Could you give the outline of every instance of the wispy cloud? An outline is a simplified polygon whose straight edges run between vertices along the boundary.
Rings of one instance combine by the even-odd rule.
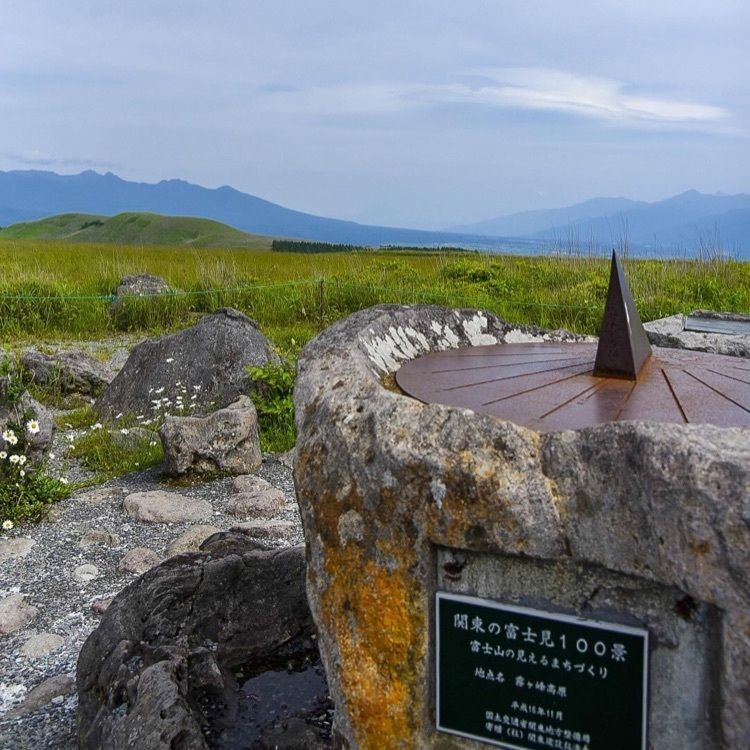
[[[507,68],[477,71],[485,80],[475,85],[458,85],[438,87],[435,92],[437,100],[474,103],[513,109],[549,110],[574,114],[586,117],[611,120],[623,124],[644,122],[668,124],[699,124],[716,123],[730,116],[725,109],[712,105],[663,97],[650,96],[645,93],[630,93],[637,88],[610,78],[580,75],[551,69],[523,68]]]
[[[653,96],[633,85],[605,77],[585,76],[551,69],[529,68],[502,68],[471,71],[464,79],[471,81],[420,85],[400,83],[386,84],[351,84],[290,90],[266,88],[260,92],[260,107],[277,113],[307,115],[367,115],[390,114],[441,104],[476,105],[499,109],[549,111],[608,121],[619,126],[630,127],[649,126],[714,128],[728,119],[730,112],[718,106],[673,98]]]
[[[57,157],[38,150],[30,150],[18,152],[6,151],[0,153],[0,157],[16,164],[28,167],[80,168],[91,169],[119,169],[122,165],[116,163],[78,156],[62,157]]]

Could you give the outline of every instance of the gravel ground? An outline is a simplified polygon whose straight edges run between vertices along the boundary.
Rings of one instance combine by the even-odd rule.
[[[0,539],[24,537],[35,542],[26,556],[0,561],[0,598],[20,592],[38,611],[33,620],[17,632],[0,637],[2,659],[0,663],[0,749],[9,750],[48,748],[75,748],[75,717],[77,701],[74,691],[62,698],[58,697],[25,716],[9,718],[8,713],[35,687],[48,678],[59,675],[74,675],[78,654],[84,641],[98,623],[99,617],[92,609],[93,602],[112,597],[137,576],[117,570],[118,563],[128,550],[143,546],[164,557],[168,545],[194,524],[143,523],[130,518],[122,509],[122,500],[130,493],[159,489],[176,492],[187,497],[207,500],[213,508],[213,517],[201,522],[225,529],[236,525],[239,520],[224,513],[231,494],[231,478],[189,486],[168,486],[161,482],[158,470],[151,470],[113,480],[101,486],[112,491],[107,498],[91,501],[94,489],[83,490],[57,505],[46,522],[13,530]],[[259,475],[286,494],[287,505],[276,518],[295,523],[291,533],[279,545],[297,544],[304,540],[294,494],[292,476],[287,457],[266,456]],[[40,633],[52,633],[62,637],[63,645],[56,652],[37,658],[26,657],[20,651],[29,638]],[[114,549],[101,545],[80,547],[81,537],[92,528],[117,534],[121,543]],[[74,577],[73,571],[82,564],[93,564],[98,570],[97,577],[82,583]]]

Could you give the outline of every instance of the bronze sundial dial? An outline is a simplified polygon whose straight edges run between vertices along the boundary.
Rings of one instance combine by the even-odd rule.
[[[406,393],[422,401],[473,409],[541,431],[575,429],[610,421],[631,420],[684,423],[707,423],[725,427],[750,425],[750,361],[740,358],[686,350],[651,347],[639,316],[618,258],[613,252],[608,296],[598,344],[564,343],[497,344],[436,352],[405,364],[396,374],[397,383]]]

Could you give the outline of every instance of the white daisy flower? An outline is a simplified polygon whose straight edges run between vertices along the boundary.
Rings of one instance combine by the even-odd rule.
[[[26,422],[26,428],[29,433],[33,435],[40,432],[40,427],[38,421],[33,419]]]
[[[3,530],[9,530],[13,528],[14,526],[13,522],[10,520],[5,520],[2,525]]]

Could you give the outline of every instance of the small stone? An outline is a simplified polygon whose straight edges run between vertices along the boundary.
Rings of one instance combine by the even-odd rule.
[[[273,489],[273,485],[264,479],[254,474],[244,474],[234,478],[232,482],[232,489],[234,494],[243,493],[257,493]]]
[[[237,528],[244,529],[248,535],[257,539],[269,540],[290,541],[301,531],[300,525],[287,521],[266,521],[252,521],[236,524]]]
[[[20,717],[33,713],[45,705],[49,704],[54,698],[67,696],[73,692],[75,683],[72,675],[58,675],[46,679],[40,684],[29,692],[21,703],[5,715],[10,718]]]
[[[284,509],[286,502],[283,492],[271,486],[268,490],[254,493],[250,492],[239,493],[229,501],[226,509],[229,514],[237,517],[270,519]]]
[[[262,462],[257,414],[251,398],[242,395],[236,402],[205,417],[187,417],[167,416],[159,431],[164,451],[164,470],[173,477],[187,474],[202,475],[214,475],[218,473],[243,474],[260,468]]]
[[[113,600],[114,597],[105,598],[96,600],[91,604],[91,610],[94,614],[101,615],[106,611]]]
[[[26,657],[34,659],[46,656],[58,650],[63,645],[64,640],[61,636],[51,633],[40,633],[29,638],[21,648],[20,653]]]
[[[100,504],[114,498],[123,492],[121,488],[100,487],[75,496],[75,499],[81,501],[93,504]]]
[[[198,525],[192,527],[177,538],[167,547],[167,556],[170,557],[185,553],[198,551],[202,542],[215,533],[217,533],[220,529],[214,526],[208,525]]]
[[[141,574],[154,567],[159,564],[162,560],[155,552],[147,548],[138,547],[130,550],[124,555],[118,564],[118,571]]]
[[[73,572],[73,577],[78,581],[82,583],[86,583],[96,578],[99,573],[98,568],[92,564],[84,564],[75,568]]]
[[[100,545],[112,548],[120,545],[120,538],[114,534],[102,529],[90,529],[81,537],[80,546],[85,548],[96,545]]]
[[[126,513],[134,519],[147,522],[166,523],[174,523],[191,522],[205,520],[211,515],[212,507],[207,501],[188,498],[177,493],[158,490],[134,493],[127,496],[123,502],[123,507]]]
[[[24,595],[19,593],[15,593],[5,597],[0,600],[0,635],[9,634],[21,629],[35,618],[38,610],[33,606],[26,603]]]
[[[28,555],[35,542],[31,539],[24,537],[17,537],[8,539],[0,539],[0,563],[10,559],[22,558]]]

